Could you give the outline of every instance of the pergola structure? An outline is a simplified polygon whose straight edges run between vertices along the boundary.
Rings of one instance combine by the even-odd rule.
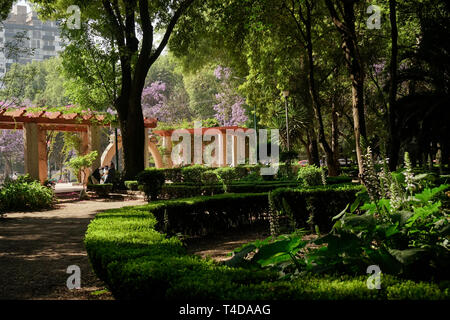
[[[97,151],[100,156],[103,152],[100,148],[100,127],[111,127],[111,123],[106,120],[104,115],[92,113],[87,114],[54,112],[41,111],[37,112],[28,111],[24,109],[8,110],[4,109],[0,111],[0,129],[16,129],[23,130],[24,142],[24,154],[25,170],[30,176],[43,182],[47,179],[47,153],[46,130],[52,130],[59,131],[80,132],[82,137],[82,154],[86,154],[92,151]],[[144,118],[144,124],[146,136],[148,137],[148,129],[157,127],[157,119],[151,118]],[[102,158],[98,157],[91,167],[91,169],[100,167]]]

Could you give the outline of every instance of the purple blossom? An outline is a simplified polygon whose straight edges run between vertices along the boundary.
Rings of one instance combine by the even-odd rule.
[[[117,115],[117,111],[109,107],[106,111],[107,113],[114,116],[115,115]]]
[[[215,97],[218,103],[213,107],[216,112],[215,116],[222,126],[236,126],[244,124],[248,119],[247,115],[245,115],[245,110],[243,106],[245,105],[245,100],[234,91],[229,80],[232,73],[230,68],[224,68],[219,66],[213,71],[217,79],[222,80],[221,85],[223,91],[215,95]]]
[[[219,65],[214,71],[214,74],[217,79],[222,80],[227,80],[231,77],[231,73],[232,73],[230,68],[226,67],[225,68]]]
[[[376,77],[377,76],[383,71],[385,67],[385,63],[384,62],[380,62],[382,63],[374,64],[373,66],[375,73]]]
[[[157,118],[161,121],[167,121],[170,114],[169,113],[167,103],[167,98],[164,94],[164,91],[166,91],[166,83],[159,81],[151,83],[151,85],[145,88],[142,93],[142,105],[143,113],[144,117],[152,117]]]
[[[20,130],[0,130],[0,155],[4,157],[12,160],[16,160],[23,159],[24,155],[24,147],[23,132]]]

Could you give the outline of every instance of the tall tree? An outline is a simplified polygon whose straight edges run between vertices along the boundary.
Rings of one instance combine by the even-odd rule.
[[[367,138],[364,105],[364,73],[363,62],[360,55],[358,45],[358,41],[355,28],[355,5],[360,0],[341,0],[337,1],[325,0],[333,22],[341,35],[342,39],[342,47],[344,52],[346,65],[349,71],[352,84],[352,104],[354,128],[355,139],[357,158],[360,177],[363,173],[362,153],[361,144],[361,137]]]
[[[105,51],[117,49],[120,68],[121,80],[114,106],[117,111],[122,135],[125,165],[125,177],[132,179],[144,168],[144,125],[141,102],[141,98],[147,74],[152,65],[159,57],[166,45],[179,19],[195,0],[173,1],[125,0],[94,0],[88,1],[58,0],[50,2],[43,0],[33,0],[40,5],[43,13],[47,13],[49,17],[64,18],[71,16],[67,12],[67,8],[72,5],[80,6],[81,20],[85,26],[82,28],[92,28],[96,34],[110,44],[109,48],[105,46]],[[166,30],[159,44],[155,46],[155,32],[162,29]],[[85,31],[81,30],[68,30],[67,34],[69,38]]]
[[[10,11],[11,11],[14,0],[2,0],[2,1],[0,4],[0,22],[6,19]]]
[[[398,40],[397,17],[397,0],[389,0],[389,13],[391,28],[391,59],[389,67],[390,75],[390,79],[389,94],[387,114],[388,118],[388,135],[389,157],[389,166],[391,171],[395,171],[398,161],[398,152],[400,145],[400,141],[398,136],[396,133],[396,122],[395,111],[398,87],[397,71],[398,67]]]

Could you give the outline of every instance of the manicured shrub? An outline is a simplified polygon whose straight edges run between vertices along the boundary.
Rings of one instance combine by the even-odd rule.
[[[297,177],[299,181],[301,181],[304,186],[312,186],[321,185],[322,183],[322,168],[319,168],[314,165],[306,165],[308,166],[301,167],[299,168]]]
[[[272,213],[281,217],[293,217],[297,228],[307,228],[314,231],[316,224],[322,232],[328,232],[331,228],[333,224],[331,219],[338,213],[346,207],[348,203],[352,203],[356,198],[356,194],[364,188],[359,185],[355,186],[336,186],[322,187],[310,189],[299,189],[281,188],[270,192],[269,196]]]
[[[157,202],[147,208],[154,214],[158,222],[156,228],[170,234],[182,233],[188,235],[206,235],[228,230],[255,223],[260,223],[267,224],[268,203],[267,193],[259,193],[257,194],[222,194],[214,196],[206,196]]]
[[[344,176],[328,177],[326,177],[326,181],[327,185],[335,184],[352,183],[352,177],[346,176],[342,175]]]
[[[113,184],[88,184],[87,189],[90,190],[94,191],[99,197],[105,197],[109,195],[113,188]]]
[[[160,169],[152,168],[148,168],[138,174],[137,179],[139,185],[141,185],[148,201],[156,200],[161,191],[162,186],[165,182],[165,178],[164,171]]]
[[[135,191],[139,190],[139,185],[137,181],[126,181],[124,182],[126,189],[127,187],[127,190]]]
[[[169,181],[175,183],[180,183],[183,181],[182,168],[178,167],[173,167],[175,168],[169,168],[163,169],[166,181]]]
[[[210,168],[205,166],[199,165],[191,165],[193,166],[189,166],[181,168],[182,178],[183,176],[183,182],[192,183],[201,183],[201,174],[205,171],[210,170]]]
[[[202,184],[206,186],[217,185],[220,181],[220,179],[215,170],[207,170],[201,173],[201,180]]]
[[[174,199],[198,196],[203,195],[211,195],[223,193],[225,192],[223,183],[206,185],[179,183],[172,183],[163,185],[160,196],[161,199]],[[281,187],[289,187],[294,188],[299,186],[298,181],[255,181],[253,182],[243,180],[234,182],[227,186],[227,192],[234,193],[261,193],[268,192]]]
[[[0,213],[16,211],[31,211],[45,209],[49,209],[52,207],[54,200],[54,196],[52,188],[42,186],[39,182],[31,180],[29,176],[23,176],[14,181],[6,181],[0,189]]]

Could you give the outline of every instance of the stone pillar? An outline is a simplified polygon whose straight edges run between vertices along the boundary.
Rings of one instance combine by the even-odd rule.
[[[235,167],[238,165],[238,161],[237,163],[238,157],[238,137],[235,135],[233,135],[232,138],[232,166]]]
[[[148,167],[149,165],[149,130],[148,128],[144,128],[144,169]]]
[[[221,136],[221,138],[219,144],[220,147],[219,147],[221,154],[218,156],[220,157],[219,164],[220,166],[225,167],[227,166],[227,137],[226,133],[222,133]]]
[[[36,123],[24,123],[23,127],[24,145],[24,150],[25,172],[29,174],[31,178],[38,180],[42,183],[47,179],[47,153],[46,130],[40,129]]]
[[[93,151],[97,151],[98,155],[98,157],[94,161],[90,169],[92,173],[96,168],[102,167],[101,166],[101,157],[102,153],[100,149],[100,128],[97,126],[88,126],[87,132],[88,146],[88,153]],[[107,163],[108,167],[111,164]]]
[[[172,148],[172,144],[171,137],[169,136],[163,136],[162,139],[162,144],[164,148],[163,160],[166,168],[171,168],[173,167],[173,163],[171,158]]]

